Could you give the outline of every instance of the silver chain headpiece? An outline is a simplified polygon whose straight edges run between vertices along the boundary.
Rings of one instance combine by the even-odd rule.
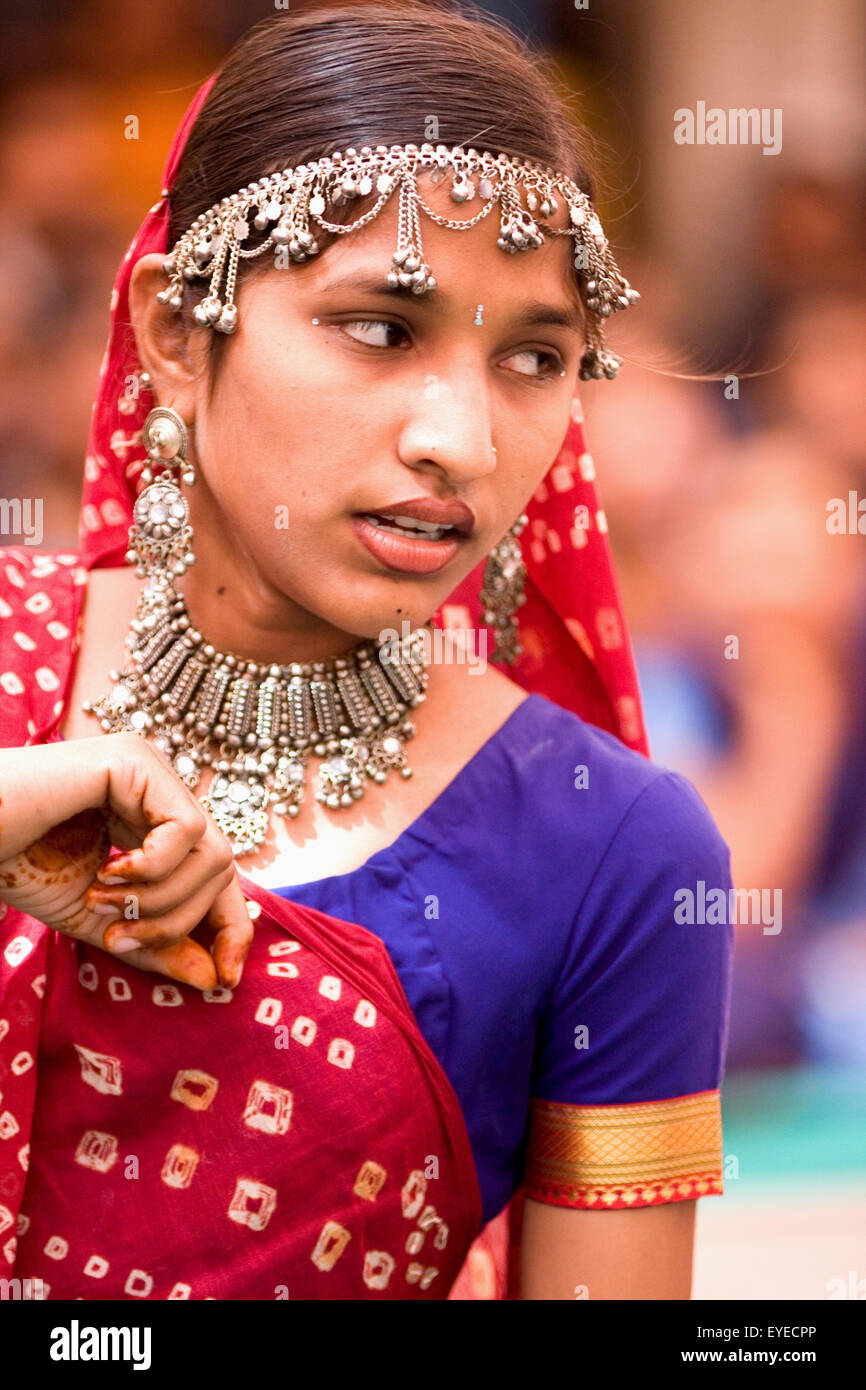
[[[207,295],[193,308],[196,322],[229,334],[237,329],[236,282],[239,261],[259,257],[272,248],[287,261],[304,262],[320,251],[312,224],[340,236],[370,224],[398,188],[398,240],[387,282],[419,294],[435,289],[437,282],[423,254],[419,208],[436,224],[459,231],[473,227],[500,205],[499,248],[510,254],[542,246],[546,235],[572,236],[575,243],[574,264],[583,277],[587,310],[586,347],[580,361],[580,379],[615,377],[622,361],[606,348],[602,327],[610,314],[637,302],[641,298],[619,271],[590,198],[573,180],[549,167],[503,154],[427,143],[353,148],[270,175],[221,200],[199,216],[175,244],[163,265],[171,283],[157,297],[178,311],[182,306],[184,280],[210,279]],[[479,210],[467,220],[449,219],[433,211],[419,190],[416,176],[427,169],[434,184],[451,177],[450,197],[457,204],[482,200]],[[376,192],[375,205],[350,224],[328,221],[328,210]],[[544,220],[558,210],[557,193],[569,208],[569,226],[557,229]],[[264,234],[258,245],[246,245],[253,231]]]

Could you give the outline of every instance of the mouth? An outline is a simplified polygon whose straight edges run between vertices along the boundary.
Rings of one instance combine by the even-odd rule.
[[[373,556],[390,569],[406,573],[434,573],[445,567],[452,560],[468,537],[454,525],[424,521],[414,516],[359,513],[352,516],[352,524],[358,539]]]
[[[437,541],[450,537],[456,537],[459,533],[454,525],[424,521],[411,516],[387,515],[372,513],[358,514],[364,520],[384,531],[403,537]]]

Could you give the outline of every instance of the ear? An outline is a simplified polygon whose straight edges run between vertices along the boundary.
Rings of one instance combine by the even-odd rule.
[[[139,259],[133,267],[129,291],[130,314],[139,360],[152,379],[155,399],[161,404],[176,409],[189,425],[194,422],[196,405],[205,375],[204,345],[201,340],[203,329],[188,331],[181,314],[157,300],[157,292],[167,287],[162,254],[152,253]]]

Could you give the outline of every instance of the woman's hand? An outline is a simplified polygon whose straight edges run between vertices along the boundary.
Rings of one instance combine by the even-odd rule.
[[[106,950],[141,970],[151,971],[202,989],[237,986],[254,933],[227,839],[161,755],[137,735],[124,733],[0,751],[0,899],[60,932]],[[211,953],[188,934],[201,923],[216,932]],[[112,842],[126,851],[105,865]]]

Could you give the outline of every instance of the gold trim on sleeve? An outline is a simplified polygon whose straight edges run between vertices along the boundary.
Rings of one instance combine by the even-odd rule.
[[[663,1100],[615,1105],[583,1105],[532,1099],[526,1177],[526,1195],[548,1204],[578,1208],[630,1208],[723,1193],[722,1164],[723,1159],[720,1092],[715,1090]]]

